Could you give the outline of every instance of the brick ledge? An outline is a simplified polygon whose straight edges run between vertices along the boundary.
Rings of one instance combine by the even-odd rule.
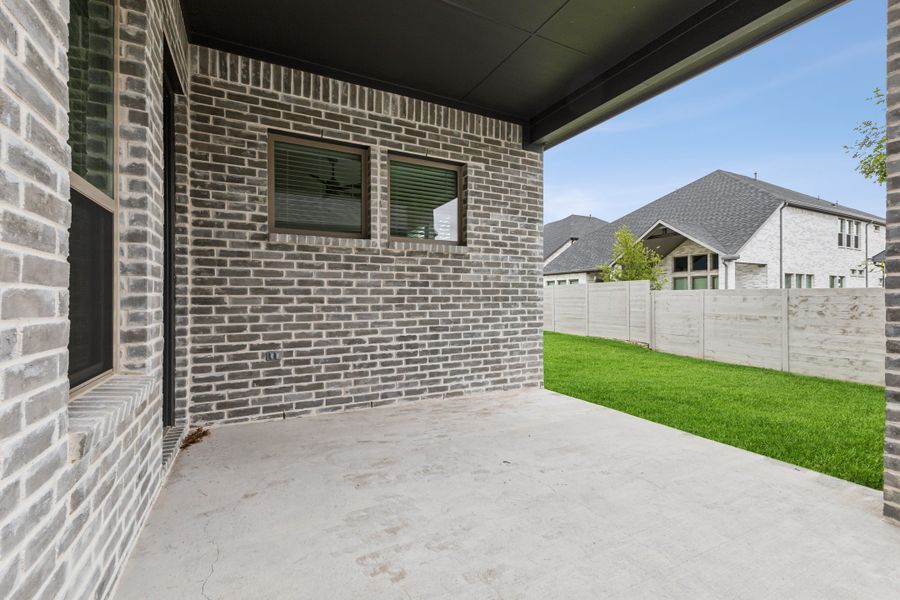
[[[78,461],[95,448],[107,445],[115,439],[123,424],[135,415],[137,409],[148,397],[154,381],[152,377],[133,375],[118,375],[110,378],[76,399],[70,401],[67,408],[69,424],[68,441],[68,457],[70,462]]]

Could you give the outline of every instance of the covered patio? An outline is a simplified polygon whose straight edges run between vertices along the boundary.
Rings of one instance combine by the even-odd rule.
[[[900,529],[883,524],[879,492],[714,442],[546,390],[524,390],[438,401],[425,401],[339,415],[217,428],[202,442],[181,453],[123,575],[116,599],[205,598],[221,600],[251,598],[506,598],[894,598],[900,582]]]

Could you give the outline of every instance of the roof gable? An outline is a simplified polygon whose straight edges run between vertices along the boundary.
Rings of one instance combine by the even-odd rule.
[[[544,225],[544,256],[545,260],[572,238],[579,239],[592,232],[608,224],[606,221],[589,216],[570,215],[560,220]]]

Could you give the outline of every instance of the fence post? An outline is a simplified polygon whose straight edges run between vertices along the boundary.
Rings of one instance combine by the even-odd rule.
[[[627,341],[633,341],[633,338],[631,328],[631,290],[632,282],[626,282],[626,333]]]
[[[590,328],[590,317],[589,294],[589,289],[590,283],[586,282],[584,287],[585,289],[585,300],[584,304],[585,310],[584,320],[585,326],[585,336],[589,336]]]
[[[781,368],[782,371],[790,371],[790,354],[789,331],[789,304],[790,290],[786,288],[782,288],[782,302],[781,321],[782,319]]]
[[[648,334],[650,348],[654,350],[656,349],[656,336],[655,313],[655,299],[656,293],[650,289],[648,302],[649,308],[649,312],[648,325],[649,329]]]
[[[700,315],[699,324],[700,330],[699,334],[700,340],[700,354],[701,358],[706,359],[706,339],[705,335],[706,327],[706,308],[705,303],[706,295],[706,291],[700,291]]]

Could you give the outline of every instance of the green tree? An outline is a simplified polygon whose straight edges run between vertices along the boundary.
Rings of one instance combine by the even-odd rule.
[[[884,184],[887,178],[886,167],[886,126],[883,118],[878,120],[864,120],[854,130],[860,137],[850,146],[845,146],[845,151],[849,154],[858,162],[856,170],[868,179],[873,179],[880,184]],[[885,106],[885,97],[880,88],[875,88],[873,97],[867,99],[877,106]],[[883,116],[883,110],[879,110]]]
[[[665,282],[661,266],[662,256],[653,250],[647,247],[639,240],[634,235],[627,226],[623,226],[615,234],[615,240],[613,248],[614,263],[601,265],[598,268],[600,278],[603,282],[649,280],[651,289],[660,290]]]

